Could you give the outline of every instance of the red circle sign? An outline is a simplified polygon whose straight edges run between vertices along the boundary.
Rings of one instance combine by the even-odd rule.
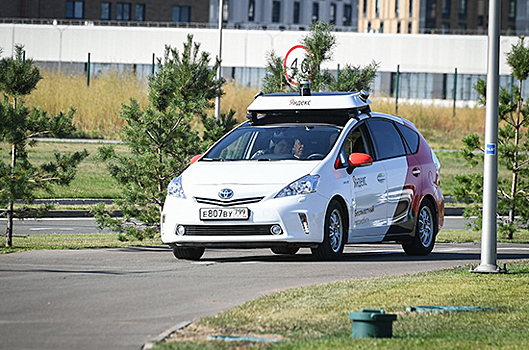
[[[286,55],[284,61],[284,66],[285,76],[289,84],[293,85],[297,85],[300,83],[294,80],[296,77],[296,73],[300,72],[303,74],[308,74],[309,78],[310,76],[312,61],[308,58],[312,56],[309,50],[304,46],[302,45],[296,45],[289,50]]]

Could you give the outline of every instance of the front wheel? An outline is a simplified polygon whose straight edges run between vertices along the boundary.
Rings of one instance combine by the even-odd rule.
[[[404,251],[407,255],[418,256],[422,255],[422,256],[430,254],[434,247],[437,230],[435,212],[430,201],[425,201],[420,206],[417,219],[415,235],[411,243],[403,244],[402,247]]]
[[[336,260],[341,258],[343,251],[347,235],[347,230],[343,207],[341,205],[338,201],[332,200],[326,212],[324,230],[324,241],[315,248],[311,248],[312,253],[315,258],[319,260]]]
[[[173,246],[172,248],[173,254],[177,259],[190,260],[199,260],[202,256],[205,250],[206,249],[202,247],[200,248],[193,248],[181,247]]]

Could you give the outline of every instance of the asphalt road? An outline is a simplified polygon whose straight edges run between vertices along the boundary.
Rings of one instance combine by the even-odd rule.
[[[94,220],[91,216],[86,218],[80,217],[71,217],[69,218],[47,218],[35,219],[15,220],[14,227],[16,235],[47,234],[59,233],[64,234],[81,234],[98,233]],[[465,229],[466,221],[463,217],[457,216],[445,216],[445,221],[443,229]],[[0,218],[0,232],[3,232],[6,224],[6,218]],[[105,229],[101,232],[106,233],[111,232]]]
[[[314,262],[306,249],[291,258],[274,255],[267,249],[247,250],[207,250],[202,260],[195,262],[174,260],[170,250],[164,246],[68,251],[34,251],[0,255],[0,349],[138,349],[171,327],[228,309],[260,296],[290,288],[355,278],[395,275],[480,263],[480,245],[471,243],[449,244],[437,244],[433,253],[426,257],[407,257],[398,245],[390,244],[348,246],[343,260],[336,262]],[[512,259],[529,258],[529,245],[511,244],[498,244],[498,263]]]

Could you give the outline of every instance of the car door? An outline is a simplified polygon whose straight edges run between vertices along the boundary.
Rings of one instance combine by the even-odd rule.
[[[388,188],[387,193],[387,201],[386,226],[389,227],[394,223],[404,219],[409,212],[411,205],[411,195],[407,193],[406,184],[406,180],[408,172],[408,164],[405,145],[399,132],[394,122],[380,118],[374,118],[367,121],[368,126],[379,162],[383,166],[386,176],[386,180]]]
[[[378,242],[383,239],[387,231],[387,178],[383,164],[375,160],[371,165],[348,169],[351,201],[351,218],[348,243],[372,242]],[[344,144],[342,151],[344,160],[348,158],[351,153],[365,153],[374,156],[374,150],[365,125],[360,124],[351,131]]]

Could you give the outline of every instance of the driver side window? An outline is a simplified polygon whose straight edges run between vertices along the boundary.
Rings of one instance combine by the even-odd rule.
[[[372,148],[366,136],[365,127],[364,125],[360,125],[351,131],[344,143],[342,150],[340,154],[340,160],[343,166],[347,166],[349,156],[353,153],[365,153],[373,157],[374,157],[373,153]]]

